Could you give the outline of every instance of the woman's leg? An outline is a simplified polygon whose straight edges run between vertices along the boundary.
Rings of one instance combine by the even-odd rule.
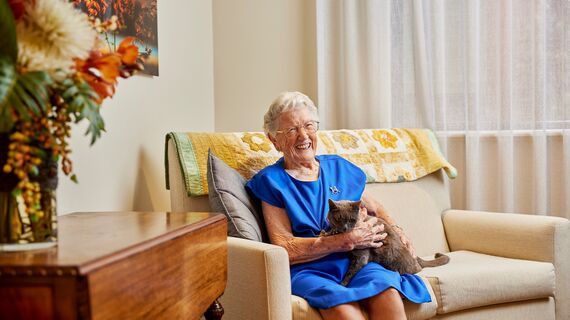
[[[326,320],[345,320],[349,319],[360,320],[365,320],[361,310],[358,302],[352,302],[350,303],[342,304],[337,306],[326,309],[319,309],[321,316]]]
[[[383,292],[370,298],[366,299],[361,302],[364,308],[367,310],[370,320],[385,319],[403,320],[407,319],[402,299],[399,292],[393,288],[389,288]]]

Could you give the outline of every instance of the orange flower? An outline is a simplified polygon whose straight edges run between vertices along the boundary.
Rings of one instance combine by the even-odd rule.
[[[122,63],[126,65],[131,65],[135,63],[137,59],[138,55],[138,47],[135,45],[133,43],[135,39],[134,37],[127,37],[121,42],[117,51],[121,58]]]
[[[101,103],[105,99],[114,95],[119,76],[126,78],[130,77],[135,71],[141,69],[137,63],[138,53],[138,47],[133,44],[135,38],[131,37],[127,37],[121,42],[117,51],[104,54],[99,51],[92,51],[87,60],[76,59],[76,65],[77,75],[88,83],[95,91],[99,97],[97,103]]]
[[[119,55],[115,53],[102,54],[97,51],[93,51],[87,60],[76,60],[76,69],[79,77],[83,78],[96,92],[100,98],[97,102],[99,103],[106,98],[114,95],[117,78],[120,73],[121,63],[121,59]]]

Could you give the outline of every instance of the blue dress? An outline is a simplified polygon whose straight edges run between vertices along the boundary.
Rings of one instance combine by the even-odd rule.
[[[321,163],[318,181],[300,181],[288,175],[283,168],[283,158],[258,173],[245,185],[255,196],[271,205],[285,209],[290,219],[293,235],[297,237],[318,237],[321,231],[329,228],[326,218],[328,211],[328,199],[339,200],[359,200],[364,190],[366,177],[362,170],[350,162],[336,155],[323,155],[315,157]],[[316,308],[325,309],[341,304],[369,298],[391,287],[396,289],[407,299],[417,304],[431,301],[430,294],[418,275],[401,275],[374,262],[370,262],[356,274],[346,288],[340,284],[350,264],[349,254],[345,252],[329,254],[318,260],[291,266],[291,275],[292,293],[307,300],[310,305]]]

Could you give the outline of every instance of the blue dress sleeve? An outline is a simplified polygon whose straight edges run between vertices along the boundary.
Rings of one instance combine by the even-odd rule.
[[[356,193],[360,195],[358,198],[360,198],[365,189],[366,181],[366,175],[363,170],[348,160],[340,158],[345,161],[347,176],[348,183],[352,185]]]
[[[285,205],[283,195],[281,191],[283,183],[281,183],[279,178],[274,173],[272,176],[271,172],[264,171],[262,170],[248,181],[245,186],[255,197],[276,207],[285,208]]]
[[[331,190],[330,198],[334,200],[359,200],[364,190],[366,183],[366,175],[360,168],[351,162],[337,155],[330,155],[323,157],[322,164],[326,163],[327,176],[335,186],[331,187],[335,189],[335,191]]]

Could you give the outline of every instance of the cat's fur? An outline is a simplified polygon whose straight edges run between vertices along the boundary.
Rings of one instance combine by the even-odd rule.
[[[418,257],[414,257],[406,248],[398,235],[390,224],[386,223],[383,219],[378,217],[378,224],[384,224],[384,230],[387,234],[382,246],[378,248],[356,249],[351,252],[351,264],[341,284],[346,286],[357,272],[369,262],[376,262],[382,265],[386,268],[404,274],[414,274],[420,271],[425,267],[433,267],[443,265],[449,262],[449,257],[440,253],[436,253],[434,260],[427,261]],[[328,220],[331,227],[330,231],[320,233],[324,236],[351,231],[359,220],[360,205],[362,201],[334,201],[329,198],[329,205]]]

